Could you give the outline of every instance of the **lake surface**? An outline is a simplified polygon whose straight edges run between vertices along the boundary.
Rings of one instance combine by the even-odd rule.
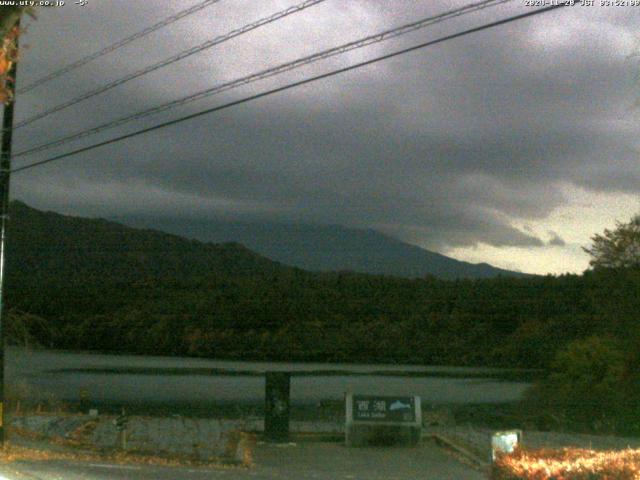
[[[61,401],[78,402],[81,390],[86,389],[92,401],[104,404],[173,404],[262,403],[264,398],[264,378],[262,374],[266,371],[292,371],[291,400],[293,404],[315,404],[324,400],[341,400],[346,392],[392,395],[420,395],[424,405],[446,403],[490,403],[514,401],[521,398],[529,383],[525,381],[507,381],[490,378],[500,373],[500,369],[482,368],[313,363],[250,362],[167,357],[94,354],[39,350],[34,351],[13,347],[6,351],[7,381],[10,389],[27,392],[30,399],[54,398]]]

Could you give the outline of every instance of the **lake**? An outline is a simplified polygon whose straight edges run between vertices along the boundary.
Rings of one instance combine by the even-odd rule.
[[[496,403],[519,400],[530,384],[526,381],[497,379],[504,370],[485,368],[314,363],[255,362],[150,356],[115,355],[24,349],[10,346],[6,351],[7,380],[10,390],[28,393],[28,399],[43,400],[54,398],[59,401],[75,403],[79,400],[81,390],[86,389],[92,402],[102,405],[144,405],[150,407],[168,405],[261,404],[264,398],[264,371],[290,371],[293,375],[291,382],[291,400],[294,405],[314,405],[321,401],[342,400],[345,392],[370,393],[385,395],[420,395],[423,405],[436,404]]]

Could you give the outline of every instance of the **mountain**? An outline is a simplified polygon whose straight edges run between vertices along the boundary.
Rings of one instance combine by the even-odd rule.
[[[398,240],[373,230],[356,229],[335,225],[330,226],[297,224],[233,222],[224,220],[198,221],[174,219],[153,219],[138,217],[118,217],[118,221],[136,227],[152,228],[203,241],[220,242],[237,242],[262,255],[280,263],[316,272],[341,271],[391,275],[409,278],[418,278],[430,275],[444,279],[470,278],[475,279],[503,276],[521,277],[526,274],[497,268],[485,263],[475,264],[457,260]]]
[[[12,280],[32,282],[37,279],[50,278],[67,282],[84,282],[98,276],[105,282],[107,278],[121,283],[162,276],[175,280],[190,279],[216,272],[220,275],[234,276],[276,273],[289,268],[254,253],[238,243],[215,244],[186,239],[175,235],[146,229],[137,229],[106,220],[83,218],[36,210],[19,201],[12,201],[10,207],[10,222],[7,260],[7,273]]]

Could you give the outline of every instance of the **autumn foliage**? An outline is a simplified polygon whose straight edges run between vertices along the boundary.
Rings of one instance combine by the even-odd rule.
[[[493,465],[490,477],[493,480],[589,480],[597,479],[608,480],[640,480],[640,450],[629,449],[621,451],[599,451],[569,448],[558,450],[550,450],[546,449],[534,450],[518,449],[511,454],[499,457]]]
[[[35,19],[35,14],[34,7],[20,6],[15,5],[0,7],[0,102],[5,104],[10,103],[13,99],[14,79],[10,78],[11,70],[18,58],[18,37],[25,31],[19,27],[20,23],[20,18],[24,13]]]
[[[18,59],[17,37],[18,39],[20,32],[19,27],[15,26],[9,32],[2,40],[2,43],[0,47],[0,102],[7,103],[11,101],[13,97],[13,90],[12,86],[13,80],[10,76],[10,72],[13,65]]]

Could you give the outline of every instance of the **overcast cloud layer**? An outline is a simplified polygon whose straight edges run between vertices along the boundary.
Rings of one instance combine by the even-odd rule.
[[[12,195],[40,208],[94,216],[142,215],[261,219],[375,228],[435,251],[464,253],[486,248],[495,251],[513,252],[513,248],[534,252],[573,255],[577,248],[551,219],[560,209],[578,208],[568,192],[579,191],[612,199],[635,198],[640,191],[638,110],[633,107],[640,94],[637,59],[640,7],[571,7],[463,38],[156,132],[15,175]],[[122,86],[16,132],[14,152],[122,116],[288,60],[461,5],[466,2],[418,1],[328,0],[322,4]],[[18,121],[104,83],[295,3],[290,0],[225,0],[17,99]],[[26,83],[197,2],[171,1],[90,0],[87,6],[68,5],[40,11],[38,20],[29,24],[25,42],[30,45],[19,67],[19,82]],[[202,109],[383,53],[527,10],[520,0],[478,13],[221,95],[74,144],[78,146]],[[536,271],[530,260],[509,262],[508,267]],[[549,271],[578,270],[580,263],[545,267]],[[611,214],[624,221],[631,213],[631,207]],[[47,155],[15,159],[16,167]],[[66,151],[70,145],[47,153]]]

